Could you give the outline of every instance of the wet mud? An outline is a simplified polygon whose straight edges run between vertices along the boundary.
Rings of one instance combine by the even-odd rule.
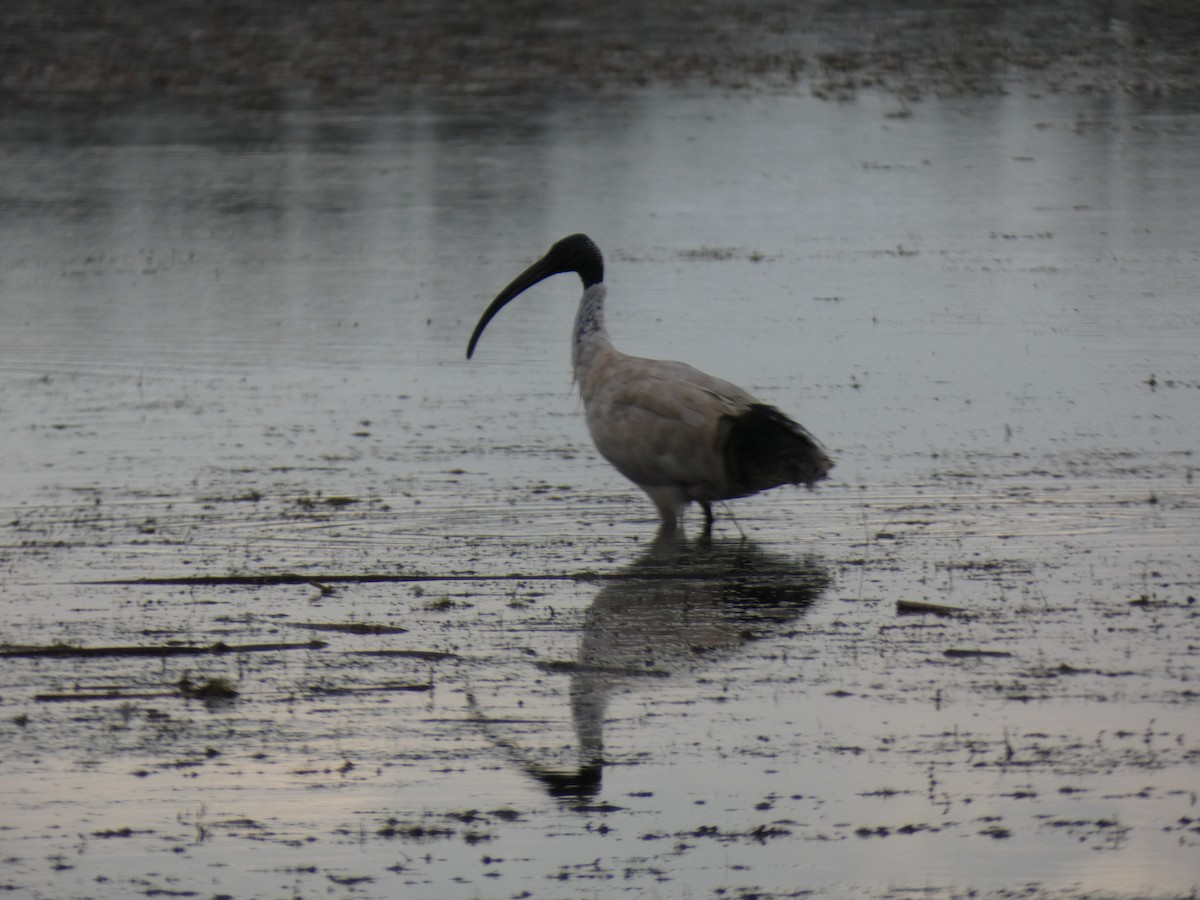
[[[544,46],[497,76],[493,30],[449,20],[407,75],[437,89],[419,99],[381,90],[373,13],[350,3],[334,25],[303,19],[311,54],[282,58],[252,20],[199,26],[184,11],[155,54],[195,25],[196,52],[101,64],[105,16],[68,5],[68,39],[5,45],[29,63],[3,77],[13,127],[0,140],[0,422],[0,887],[11,897],[879,897],[1178,898],[1200,890],[1200,369],[1199,123],[1186,27],[1164,28],[1175,6],[1080,18],[1070,32],[1033,28],[1076,7],[1038,4],[979,29],[980,53],[959,52],[978,17],[963,10],[721,10],[680,27],[735,35],[731,49],[702,41],[685,79],[656,19],[624,51],[607,32],[599,66],[579,65],[579,25],[529,13],[532,33],[562,33],[557,64]],[[503,311],[470,363],[465,341],[486,302],[555,238],[585,229],[605,250],[614,341],[633,354],[682,359],[741,384],[795,416],[828,446],[838,465],[816,491],[778,490],[721,507],[707,537],[695,512],[678,539],[657,537],[654,508],[593,452],[570,383],[567,342],[578,284],[552,279]],[[259,48],[256,81],[218,75],[205,53],[234,67],[240,40]],[[947,38],[927,60],[899,51],[933,32]],[[850,25],[869,20],[876,38],[845,56]],[[49,26],[19,5],[12,20],[40,36]],[[526,89],[549,71],[561,79],[555,91]]]
[[[824,99],[848,100],[861,91],[880,91],[911,101],[925,97],[992,94],[1028,88],[1090,94],[1131,91],[1153,95],[1194,91],[1200,29],[1192,4],[1178,0],[1099,5],[1075,0],[1041,0],[996,6],[982,3],[903,4],[822,2],[746,4],[725,0],[577,5],[568,10],[536,0],[522,0],[502,6],[479,2],[321,3],[264,0],[251,6],[137,1],[110,7],[60,0],[52,12],[34,0],[16,0],[8,5],[0,101],[13,107],[125,108],[133,106],[273,110],[294,108],[407,105],[424,93],[505,98],[620,91],[664,84],[733,90],[804,90]]]

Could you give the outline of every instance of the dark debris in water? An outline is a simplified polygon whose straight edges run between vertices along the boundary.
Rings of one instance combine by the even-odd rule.
[[[392,635],[408,633],[408,629],[402,627],[382,624],[361,622],[333,623],[322,623],[290,622],[289,626],[309,630],[358,635]]]
[[[902,615],[930,614],[940,616],[951,616],[960,615],[968,612],[965,608],[923,601],[897,600],[896,605],[897,612]]]
[[[373,833],[380,838],[423,843],[460,837],[468,846],[492,840],[495,834],[485,829],[520,821],[523,816],[519,811],[509,808],[500,808],[488,811],[472,810],[451,811],[438,814],[429,814],[413,819],[388,817]]]
[[[1012,657],[1013,653],[1006,651],[977,648],[948,648],[943,651],[943,655],[948,658],[954,658],[958,659],[967,658],[1005,658]]]
[[[319,650],[329,646],[326,642],[315,640],[302,643],[274,642],[229,645],[223,642],[206,645],[172,644],[154,645],[104,646],[81,646],[65,644],[12,648],[0,650],[0,659],[4,658],[127,657],[162,657],[258,653],[297,650]]]

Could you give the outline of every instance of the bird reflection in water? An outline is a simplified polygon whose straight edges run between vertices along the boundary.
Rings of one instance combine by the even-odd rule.
[[[632,685],[650,693],[656,683],[698,673],[738,653],[745,644],[774,635],[801,616],[830,583],[828,571],[815,557],[792,558],[766,552],[747,540],[727,541],[703,538],[693,541],[665,534],[637,561],[606,579],[586,614],[575,660],[541,663],[541,669],[569,674],[571,717],[578,750],[577,763],[566,767],[545,765],[499,734],[495,724],[475,714],[491,740],[504,749],[520,768],[543,784],[552,796],[584,802],[599,793],[605,761],[604,740],[605,713],[611,695]]]

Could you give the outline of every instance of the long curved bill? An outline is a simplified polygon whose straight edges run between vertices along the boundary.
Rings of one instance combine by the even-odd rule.
[[[562,267],[560,260],[552,259],[551,254],[547,254],[530,266],[513,280],[491,303],[483,313],[470,338],[466,353],[467,359],[471,358],[478,341],[487,325],[504,306],[517,296],[535,284],[553,275],[568,271]]]

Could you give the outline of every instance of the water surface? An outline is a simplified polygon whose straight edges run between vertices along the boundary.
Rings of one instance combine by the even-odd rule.
[[[1051,896],[1184,894],[1197,887],[1197,447],[1200,443],[1197,111],[1185,101],[1019,94],[910,102],[868,93],[842,104],[805,95],[649,89],[636,93],[519,101],[430,100],[393,113],[23,115],[1,154],[0,408],[5,424],[0,492],[0,640],[5,647],[287,644],[321,639],[327,646],[183,656],[1,659],[5,883],[22,896],[87,896],[167,889],[242,895],[607,896],[951,895],[1027,888]],[[817,492],[779,491],[731,504],[712,541],[656,546],[653,507],[593,453],[569,378],[568,335],[580,287],[568,276],[544,283],[502,313],[467,363],[465,340],[489,299],[558,236],[585,230],[606,251],[610,330],[622,350],[689,361],[793,413],[828,445],[839,465]],[[181,676],[235,685],[233,702],[180,698]],[[186,578],[301,573],[316,583],[186,582]],[[955,616],[900,615],[902,599],[961,607]],[[302,626],[389,625],[366,635]]]

